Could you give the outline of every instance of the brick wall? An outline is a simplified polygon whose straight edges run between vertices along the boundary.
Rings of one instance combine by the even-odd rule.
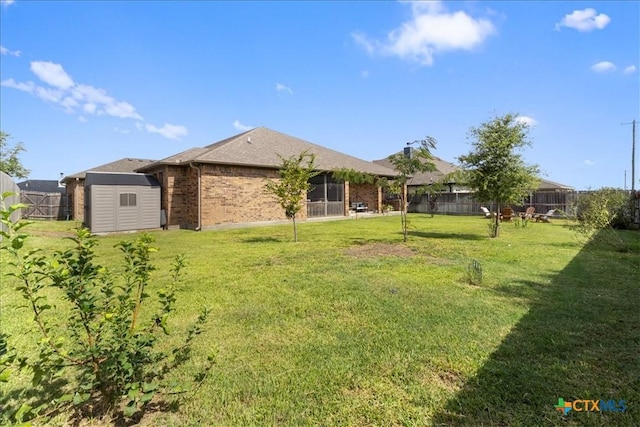
[[[201,165],[201,227],[229,224],[278,220],[285,220],[286,217],[275,196],[265,192],[266,178],[277,179],[278,175],[276,170],[236,166],[214,165]],[[155,176],[162,185],[161,206],[167,213],[167,226],[195,229],[198,225],[198,179],[197,170],[188,166],[165,166],[146,172]],[[303,208],[298,215],[298,219],[306,219],[306,208]]]
[[[381,189],[373,184],[357,184],[349,183],[349,193],[344,196],[349,202],[348,206],[350,207],[351,203],[360,202],[366,203],[370,212],[381,211],[380,201],[381,197]]]
[[[287,219],[279,204],[277,198],[265,191],[266,178],[277,179],[278,175],[276,170],[259,168],[219,165],[202,165],[202,227],[215,225],[266,221]],[[306,219],[306,208],[303,207],[296,218]]]
[[[73,220],[80,221],[84,221],[84,179],[74,179],[74,180],[66,184],[66,188],[67,194],[71,194],[71,216]]]

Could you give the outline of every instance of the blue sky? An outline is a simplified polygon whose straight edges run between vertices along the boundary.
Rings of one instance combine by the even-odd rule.
[[[531,125],[532,146],[523,152],[526,162],[539,164],[547,179],[583,189],[616,186],[631,186],[632,126],[621,124],[640,119],[640,1],[573,1],[353,2],[323,1],[312,2],[100,1],[0,1],[0,128],[28,150],[20,156],[32,179],[53,179],[126,157],[160,159],[192,147],[204,146],[254,127],[263,126],[367,160],[381,159],[403,148],[405,143],[429,135],[439,140],[435,155],[452,162],[471,149],[468,130],[498,115],[517,113]],[[640,162],[636,160],[636,188],[640,187]],[[640,147],[640,123],[637,140]]]

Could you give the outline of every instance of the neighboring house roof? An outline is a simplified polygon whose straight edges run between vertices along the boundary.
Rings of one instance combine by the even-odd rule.
[[[17,184],[21,191],[25,191],[47,193],[65,193],[66,191],[65,187],[59,185],[59,182],[56,180],[25,180]]]
[[[444,177],[449,174],[454,172],[461,171],[462,169],[451,163],[434,156],[433,161],[437,170],[433,172],[421,173],[417,173],[408,183],[409,186],[419,186],[440,181]],[[573,187],[540,178],[540,184],[537,190],[575,191]],[[373,162],[390,168],[394,168],[388,158],[377,160]],[[404,152],[400,152],[396,154],[401,154]],[[447,182],[447,184],[453,184],[448,182]]]
[[[92,172],[87,172],[85,183],[85,187],[88,187],[92,185],[119,185],[142,186],[160,187],[160,183],[152,176],[138,173],[114,173]]]
[[[134,172],[135,170],[144,166],[155,162],[155,160],[131,158],[125,158],[99,166],[71,175],[65,176],[62,180],[63,184],[76,179],[84,179],[87,172]]]
[[[285,158],[297,156],[305,150],[315,155],[315,165],[317,170],[328,171],[343,168],[351,169],[380,176],[386,176],[390,177],[396,175],[393,170],[381,165],[354,157],[263,127],[259,127],[201,148],[193,148],[166,158],[155,163],[143,166],[137,169],[138,173],[160,165],[186,165],[190,163],[209,164],[219,164],[243,166],[273,168],[279,168],[282,164],[281,156]]]
[[[442,180],[448,174],[461,170],[457,166],[438,157],[433,156],[433,162],[436,167],[436,171],[432,172],[424,172],[417,173],[409,180],[408,185],[410,186],[415,185],[419,186],[427,184],[431,184]],[[374,163],[390,168],[394,168],[388,157],[384,159],[375,160]],[[404,154],[400,152],[396,154]]]
[[[559,191],[562,190],[569,191],[573,191],[576,189],[573,187],[569,186],[551,181],[543,179],[540,179],[540,186],[539,184],[538,190],[555,190]]]

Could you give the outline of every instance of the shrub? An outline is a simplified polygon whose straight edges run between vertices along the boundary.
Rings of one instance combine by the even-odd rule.
[[[578,197],[575,204],[577,215],[576,219],[577,223],[572,226],[578,233],[589,239],[598,239],[622,249],[623,243],[621,239],[617,235],[614,228],[630,228],[632,221],[631,199],[627,192],[619,189],[605,187],[601,189],[583,194]]]
[[[188,359],[192,340],[200,334],[207,320],[208,310],[204,309],[186,334],[182,344],[168,350],[158,349],[159,337],[168,333],[168,318],[175,311],[176,290],[186,260],[180,255],[176,257],[171,268],[170,284],[157,292],[156,308],[148,318],[143,319],[141,307],[151,298],[147,291],[154,267],[149,258],[157,249],[152,246],[153,239],[145,233],[131,242],[122,241],[117,246],[123,254],[123,273],[115,275],[98,263],[93,249],[97,242],[88,229],[77,229],[71,249],[46,256],[37,249],[26,250],[24,243],[28,236],[21,229],[29,223],[22,220],[12,222],[9,215],[21,205],[2,210],[2,250],[8,253],[13,271],[7,274],[17,279],[17,288],[33,315],[33,320],[41,338],[36,343],[37,358],[22,361],[32,376],[33,400],[22,402],[19,409],[7,410],[3,408],[1,422],[19,422],[38,416],[46,417],[56,412],[73,409],[77,417],[109,415],[140,416],[157,393],[170,391],[164,382],[167,373]],[[8,349],[4,335],[0,347],[3,374],[17,357]],[[47,298],[56,295],[61,307],[55,307]]]

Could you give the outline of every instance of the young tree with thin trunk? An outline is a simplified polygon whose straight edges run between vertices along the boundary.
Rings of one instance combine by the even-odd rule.
[[[406,242],[408,238],[408,224],[407,211],[409,203],[406,188],[407,183],[416,173],[423,172],[432,172],[436,170],[431,150],[435,149],[437,141],[432,137],[428,136],[424,139],[411,142],[407,145],[419,144],[418,148],[409,151],[408,155],[404,153],[399,153],[389,156],[388,158],[397,174],[395,178],[388,183],[388,187],[391,192],[398,195],[400,203],[400,208],[401,224],[403,235],[403,241]]]
[[[294,242],[298,241],[297,236],[296,217],[298,213],[303,207],[303,203],[307,197],[307,192],[311,190],[310,179],[318,175],[321,172],[316,171],[314,165],[315,159],[315,155],[305,150],[297,156],[292,156],[287,158],[280,156],[282,163],[278,171],[281,179],[277,180],[267,179],[265,186],[266,191],[276,196],[287,217],[292,220],[294,232]]]
[[[491,238],[499,235],[501,207],[518,202],[539,185],[539,169],[537,165],[527,165],[517,151],[531,145],[529,137],[529,126],[524,122],[518,120],[518,115],[510,113],[500,117],[495,117],[476,128],[472,127],[469,132],[469,137],[473,139],[471,153],[457,157],[463,170],[465,184],[472,188],[475,200],[486,203],[493,202],[497,213],[495,220],[490,230]]]

